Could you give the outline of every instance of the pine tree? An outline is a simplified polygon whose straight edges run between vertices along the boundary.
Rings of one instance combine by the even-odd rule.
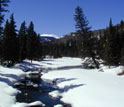
[[[105,64],[109,66],[109,68],[112,64],[113,66],[113,60],[114,62],[113,57],[113,52],[111,51],[113,51],[112,47],[113,39],[112,41],[113,38],[112,37],[114,32],[113,23],[112,25],[112,20],[110,17],[109,28],[106,32],[108,32],[106,34],[107,36],[106,37],[105,50],[104,56]]]
[[[6,12],[9,11],[4,7],[7,7],[9,2],[11,1],[9,0],[0,0],[0,37],[3,29],[2,26],[2,25],[4,18],[4,14],[1,13]]]
[[[29,28],[28,29],[27,40],[27,44],[26,49],[27,47],[26,51],[27,49],[27,57],[30,61],[31,60],[32,63],[32,60],[37,58],[37,50],[38,46],[37,48],[37,43],[39,43],[39,40],[35,31],[34,32],[34,27],[33,22],[30,22]]]
[[[3,55],[2,50],[2,38],[1,38],[3,33],[3,29],[2,24],[4,20],[4,14],[2,13],[9,11],[5,8],[8,7],[9,0],[0,0],[0,51],[1,49],[0,54],[0,60],[2,60],[2,53]]]
[[[16,35],[17,37],[15,26],[16,28],[15,23],[13,15],[13,13],[10,18],[10,24],[7,19],[6,25],[4,30],[3,39],[3,45],[2,43],[3,51],[3,61],[7,61],[8,66],[11,66],[18,61],[18,43],[17,39]]]
[[[75,10],[75,13],[74,18],[76,22],[75,28],[77,29],[77,33],[79,33],[81,37],[82,41],[82,44],[83,56],[87,56],[85,55],[89,56],[86,54],[88,54],[87,51],[88,47],[87,49],[88,44],[86,43],[88,43],[88,39],[89,39],[91,38],[87,36],[90,36],[88,35],[90,30],[90,27],[88,27],[89,22],[88,21],[86,18],[86,16],[85,16],[83,11],[78,5]]]
[[[11,43],[12,49],[11,48],[12,52],[11,54],[12,56],[12,62],[14,63],[18,61],[19,55],[19,45],[17,37],[17,35],[16,30],[17,32],[15,23],[14,19],[14,15],[12,14],[10,18],[10,33],[11,39],[12,45]]]
[[[27,30],[25,20],[21,25],[18,36],[19,40],[19,60],[21,61],[25,59],[26,57],[26,44]]]
[[[119,34],[114,27],[112,23],[112,19],[110,19],[109,25],[109,29],[108,29],[106,34],[107,34],[105,46],[105,50],[104,57],[105,63],[107,66],[108,64],[110,68],[111,65],[118,65],[120,60],[120,51],[121,51],[120,47]]]
[[[33,47],[33,42],[32,44],[34,37],[34,26],[32,22],[31,22],[28,29],[27,42],[26,48],[27,52],[27,58],[31,60],[32,63],[33,57],[33,52],[34,54]]]
[[[77,30],[77,33],[82,34],[84,34],[90,31],[91,27],[88,27],[89,23],[85,15],[84,14],[83,9],[82,11],[82,7],[81,9],[78,5],[75,10],[75,13],[74,18],[76,22],[76,25],[75,26]]]
[[[42,57],[42,44],[40,39],[40,35],[38,35],[37,34],[35,43],[36,49],[36,53],[35,51],[36,57],[37,59],[41,59]]]
[[[90,30],[92,28],[87,25],[89,24],[88,20],[87,20],[85,15],[84,14],[83,10],[78,6],[75,10],[75,13],[74,18],[76,22],[76,25],[75,26],[77,30],[77,34],[78,32],[82,37],[82,44],[83,44],[82,48],[83,52],[83,57],[85,54],[85,58],[87,56],[91,57],[93,61],[96,66],[96,68],[99,68],[99,64],[98,63],[95,59],[95,54],[93,48],[94,44],[93,37],[91,36],[93,36]]]
[[[2,54],[2,60],[4,61],[8,61],[9,64],[10,56],[11,47],[10,44],[10,39],[11,39],[9,35],[10,33],[10,24],[8,20],[7,19],[6,24],[4,30],[3,38],[2,43],[2,49],[3,47]]]

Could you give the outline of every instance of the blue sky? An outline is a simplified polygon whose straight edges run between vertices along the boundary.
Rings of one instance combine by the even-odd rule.
[[[26,21],[28,27],[30,21],[34,21],[33,22],[35,26],[35,31],[38,33],[43,34],[41,33],[54,34],[60,36],[62,36],[71,32],[75,32],[76,31],[75,26],[74,16],[75,12],[75,8],[79,5],[84,11],[84,13],[89,21],[89,25],[92,26],[92,30],[107,28],[108,24],[111,16],[114,25],[120,23],[121,20],[124,20],[124,0],[11,0],[11,2],[8,7],[9,11],[10,12],[5,14],[5,19],[9,18],[12,13],[14,13],[15,21],[16,21],[17,29],[19,29],[20,25],[23,21]]]

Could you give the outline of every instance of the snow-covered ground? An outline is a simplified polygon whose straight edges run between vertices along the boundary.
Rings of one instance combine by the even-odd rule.
[[[14,104],[15,104],[16,99],[15,97],[18,92],[19,91],[13,88],[12,87],[13,84],[17,81],[23,76],[26,74],[19,69],[12,69],[11,67],[11,69],[0,66],[0,107],[9,107],[13,105]]]
[[[94,69],[90,70],[81,68],[82,62],[83,61],[79,58],[69,58],[63,57],[65,58],[53,59],[48,59],[41,61],[33,61],[32,65],[29,61],[27,61],[23,62],[25,63],[19,64],[18,64],[14,67],[10,69],[4,67],[0,67],[0,107],[26,107],[35,104],[42,103],[40,102],[36,102],[29,105],[30,104],[20,103],[16,103],[16,101],[15,97],[18,91],[11,86],[18,80],[26,74],[21,70],[25,70],[31,68],[42,68],[47,69],[50,71],[44,73],[42,77],[43,79],[48,80],[54,81],[54,83],[58,86],[57,90],[49,93],[49,95],[53,96],[54,97],[62,96],[61,101],[71,104],[74,107],[124,107],[124,101],[123,103],[124,95],[124,84],[123,86],[124,80],[124,76],[118,76],[117,73],[122,71],[122,68],[120,67],[113,68],[109,69],[108,67],[102,67],[104,71],[105,72],[100,72],[99,73],[97,69]],[[59,106],[61,105],[55,105],[57,106],[55,107]]]
[[[29,107],[35,105],[42,105],[42,103],[38,101],[37,102],[33,102],[29,104],[23,103],[16,103],[16,96],[19,91],[20,90],[18,90],[14,88],[13,87],[14,83],[15,83],[25,76],[25,72],[24,72],[19,68],[15,67],[11,68],[8,68],[0,66],[0,107]]]
[[[103,67],[104,72],[98,72],[98,70],[96,69],[88,70],[80,68],[71,69],[59,70],[55,70],[47,73],[43,75],[44,80],[45,79],[54,80],[57,84],[57,86],[61,89],[50,93],[49,93],[51,96],[56,97],[62,95],[62,99],[61,99],[63,102],[72,104],[73,107],[124,107],[124,101],[123,103],[124,95],[124,91],[123,93],[124,88],[124,84],[123,86],[124,81],[124,77],[122,76],[117,76],[117,73],[122,71],[121,67],[113,68],[110,69],[106,67]],[[57,67],[64,66],[74,66],[81,65],[82,61],[81,59],[75,58],[62,58],[64,59],[60,59],[50,62],[52,61],[45,61],[51,65],[49,66],[54,67],[57,63]]]

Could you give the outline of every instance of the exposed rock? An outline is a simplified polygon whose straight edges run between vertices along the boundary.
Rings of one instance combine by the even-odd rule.
[[[35,83],[36,81],[36,83],[40,82],[42,74],[40,73],[42,72],[28,72],[25,78],[26,80],[30,80],[34,82]]]

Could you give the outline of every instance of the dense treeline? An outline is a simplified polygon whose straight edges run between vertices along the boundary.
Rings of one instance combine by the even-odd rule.
[[[19,31],[16,28],[16,23],[14,19],[14,15],[12,14],[9,21],[8,19],[6,22],[5,27],[2,26],[2,24],[4,20],[4,12],[8,12],[9,11],[5,8],[7,7],[10,0],[0,0],[0,63],[3,65],[11,66],[16,63],[19,62],[23,61],[24,59],[28,59],[32,61],[33,60],[37,59],[42,58],[42,44],[40,38],[40,37],[34,30],[34,25],[31,21],[29,27],[26,27],[26,23],[25,21],[22,23],[20,28]]]
[[[106,29],[104,35],[104,40],[105,40],[103,45],[104,53],[104,58],[103,58],[105,62],[105,64],[109,65],[109,66],[113,65],[117,65],[124,64],[123,62],[123,58],[124,54],[123,55],[124,41],[124,23],[122,20],[121,23],[119,25],[115,26],[112,25],[112,19],[110,19],[110,21],[109,28]]]
[[[28,59],[32,61],[33,60],[37,59],[42,58],[42,43],[41,43],[39,35],[34,31],[34,27],[33,22],[30,22],[30,24],[28,28],[26,27],[26,23],[24,22],[22,23],[19,31],[16,30],[16,27],[13,14],[12,14],[10,18],[10,22],[8,19],[6,22],[5,27],[3,31],[2,35],[0,39],[0,44],[1,42],[0,47],[1,49],[0,54],[0,58],[1,64],[9,66],[11,66],[16,63],[19,62],[23,61],[24,59]]]
[[[1,44],[2,42],[1,47],[2,47],[1,54],[1,62],[2,64],[6,64],[10,66],[17,62],[23,61],[24,59],[28,59],[32,61],[33,60],[37,59],[42,58],[41,47],[42,46],[39,35],[34,31],[34,27],[33,22],[30,22],[30,24],[28,28],[26,27],[25,22],[22,23],[20,29],[18,33],[17,32],[15,23],[13,15],[13,13],[10,18],[10,21],[7,20],[5,26],[3,34],[1,38]]]
[[[16,23],[14,19],[14,15],[12,14],[10,18],[10,20],[6,20],[6,23],[4,28],[2,27],[2,23],[4,19],[4,15],[3,13],[8,11],[8,10],[4,8],[7,7],[9,2],[9,0],[0,0],[0,60],[1,64],[7,65],[8,66],[12,66],[14,63],[23,61],[25,59],[33,60],[37,60],[39,59],[47,56],[56,58],[65,56],[72,57],[83,57],[83,58],[87,57],[92,58],[93,61],[97,69],[98,67],[99,69],[99,62],[95,59],[102,59],[106,65],[111,66],[113,66],[124,65],[124,22],[122,21],[117,25],[113,26],[111,17],[110,20],[108,28],[102,30],[92,31],[88,21],[82,9],[78,5],[76,8],[74,17],[76,24],[75,23],[76,32],[65,36],[64,37],[51,42],[41,42],[40,34],[39,36],[34,30],[34,25],[31,21],[29,27],[26,26],[26,22],[24,20],[21,25],[19,31],[16,28]]]

